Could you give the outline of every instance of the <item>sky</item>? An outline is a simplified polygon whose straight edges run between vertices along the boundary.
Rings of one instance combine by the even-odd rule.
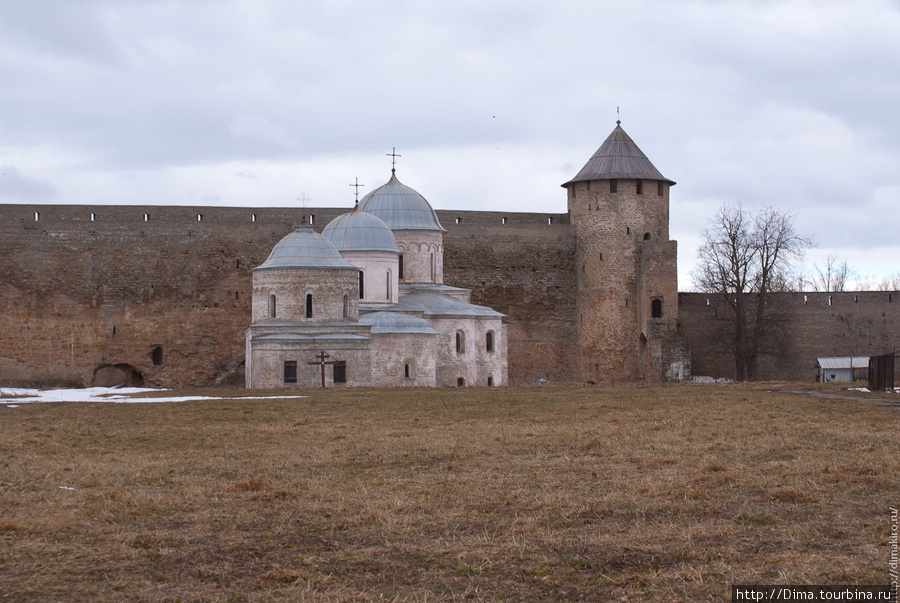
[[[389,180],[392,149],[396,148],[398,179],[422,193],[436,209],[566,213],[566,195],[560,185],[578,172],[621,119],[623,128],[665,176],[679,183],[671,191],[669,236],[679,244],[679,289],[689,291],[703,226],[722,204],[739,202],[750,209],[774,206],[794,215],[797,231],[816,240],[801,269],[811,273],[834,255],[864,278],[877,279],[900,274],[900,0],[807,1],[555,0],[330,0],[326,1],[250,0],[0,0],[0,203],[120,205],[186,205],[352,207],[356,179],[362,195]]]

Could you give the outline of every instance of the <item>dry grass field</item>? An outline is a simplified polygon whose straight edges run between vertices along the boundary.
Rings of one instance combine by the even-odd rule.
[[[0,601],[462,601],[729,601],[731,584],[887,584],[891,508],[900,505],[900,409],[871,402],[793,392],[799,384],[685,385],[662,387],[552,387],[517,389],[308,390],[308,399],[263,401],[251,399],[155,404],[0,404]],[[249,395],[246,390],[219,390],[227,395]],[[820,393],[840,394],[840,389],[821,387]],[[878,398],[852,391],[843,395]]]

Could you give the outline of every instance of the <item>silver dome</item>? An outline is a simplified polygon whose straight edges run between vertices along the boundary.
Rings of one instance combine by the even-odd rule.
[[[360,203],[362,211],[375,215],[386,223],[393,230],[434,230],[444,232],[437,216],[433,209],[424,197],[413,189],[399,182],[393,170],[389,182],[366,195]]]
[[[400,253],[392,232],[385,222],[372,214],[360,210],[360,206],[358,204],[353,211],[334,218],[323,230],[322,235],[331,241],[339,251],[383,251]]]
[[[315,232],[311,226],[301,226],[280,240],[275,246],[266,261],[261,265],[253,269],[253,271],[269,269],[298,268],[310,268],[357,269],[344,259],[330,240]]]

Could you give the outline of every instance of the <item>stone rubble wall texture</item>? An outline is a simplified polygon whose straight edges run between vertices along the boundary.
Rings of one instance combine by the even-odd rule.
[[[178,387],[244,383],[245,330],[251,323],[251,268],[262,264],[278,240],[312,216],[317,231],[349,208],[260,208],[0,205],[0,385],[89,385],[106,367],[131,367],[150,386]],[[471,303],[489,306],[508,315],[508,382],[513,385],[532,384],[539,380],[578,382],[578,340],[576,234],[567,214],[530,214],[499,212],[438,211],[444,233],[444,282],[472,289]],[[775,309],[789,316],[788,333],[782,338],[791,357],[764,361],[764,378],[812,380],[816,356],[879,354],[900,348],[900,292],[835,293],[829,307],[826,294],[789,294],[772,296]],[[678,322],[690,345],[658,351],[664,357],[691,355],[695,375],[729,376],[730,362],[717,347],[715,301],[706,307],[705,294],[679,294]],[[161,347],[161,362],[155,365],[153,349]],[[674,327],[664,321],[657,326],[669,330]],[[664,312],[670,307],[667,288]]]

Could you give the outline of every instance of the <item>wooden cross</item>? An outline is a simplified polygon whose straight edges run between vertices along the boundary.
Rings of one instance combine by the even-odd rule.
[[[325,366],[338,364],[340,361],[336,360],[324,351],[322,351],[314,357],[318,360],[308,361],[308,365],[321,365],[321,379],[322,387],[325,388]],[[329,362],[326,358],[332,358]]]
[[[392,158],[392,172],[396,171],[395,170],[396,158],[398,157],[402,157],[402,155],[396,154],[396,148],[392,146],[392,153],[390,154],[386,154],[387,156],[391,156]]]
[[[355,182],[356,183],[348,185],[355,188],[355,193],[356,203],[358,204],[359,187],[365,186],[363,184],[359,184],[358,182],[358,178],[355,178]]]

